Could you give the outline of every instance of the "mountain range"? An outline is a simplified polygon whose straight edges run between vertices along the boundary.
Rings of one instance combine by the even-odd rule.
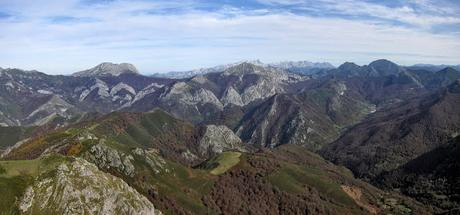
[[[168,78],[173,78],[178,79],[189,78],[198,75],[203,75],[209,73],[223,72],[224,70],[242,63],[248,63],[259,66],[266,67],[271,67],[286,70],[291,72],[309,75],[317,73],[321,71],[330,69],[335,68],[332,64],[325,62],[320,63],[307,61],[281,61],[281,62],[265,64],[259,60],[247,60],[245,61],[240,61],[240,62],[216,66],[207,68],[203,68],[187,71],[165,72],[167,73],[156,73],[152,75],[153,77]]]
[[[92,68],[67,76],[15,69],[0,69],[0,191],[5,197],[0,199],[0,209],[9,214],[75,213],[108,214],[405,214],[457,213],[460,203],[458,143],[460,131],[460,72],[457,67],[425,65],[401,66],[382,58],[363,66],[348,62],[336,67],[326,63],[313,63],[306,61],[265,64],[259,61],[248,61],[197,70],[144,76],[131,64],[103,63]]]

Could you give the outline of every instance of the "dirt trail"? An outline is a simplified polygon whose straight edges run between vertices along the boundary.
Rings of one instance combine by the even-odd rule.
[[[360,197],[362,197],[362,193],[360,189],[359,188],[343,185],[341,185],[342,190],[356,202],[356,204],[370,212],[372,214],[377,214],[379,210],[378,208],[369,204]]]

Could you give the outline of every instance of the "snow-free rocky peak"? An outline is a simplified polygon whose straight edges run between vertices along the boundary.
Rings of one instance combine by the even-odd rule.
[[[78,72],[73,74],[73,76],[87,77],[92,76],[118,76],[125,73],[139,74],[139,73],[135,66],[131,64],[127,63],[124,63],[116,64],[108,62],[104,62],[90,69]]]
[[[399,74],[402,70],[402,68],[396,64],[388,60],[384,59],[379,59],[381,60],[377,60],[370,63],[369,66],[371,68],[380,75],[394,75]]]

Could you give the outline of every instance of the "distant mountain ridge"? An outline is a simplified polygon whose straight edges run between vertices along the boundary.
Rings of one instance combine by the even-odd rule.
[[[165,78],[182,79],[189,78],[193,77],[197,75],[204,75],[209,73],[213,73],[222,72],[227,69],[242,63],[249,63],[260,66],[266,66],[261,61],[257,60],[244,60],[244,61],[214,66],[213,67],[201,68],[188,71],[174,71],[163,73],[157,73],[150,75],[154,77]]]
[[[132,69],[129,65],[120,67],[116,66],[114,71],[108,74],[106,70],[114,67],[102,64],[92,69],[93,73],[86,73],[82,76],[75,76],[49,75],[35,71],[25,71],[17,69],[5,69],[0,72],[0,125],[6,126],[17,125],[41,125],[57,118],[61,118],[65,121],[69,120],[85,112],[95,112],[108,113],[119,109],[133,101],[142,97],[144,93],[160,88],[166,84],[172,81],[168,79],[159,79],[140,75],[131,71],[127,72],[121,69],[125,68]],[[96,73],[101,70],[105,73]]]
[[[153,74],[152,76],[157,77],[169,78],[180,79],[189,78],[198,75],[203,75],[209,73],[221,72],[230,67],[243,63],[248,63],[264,67],[271,67],[285,70],[296,73],[305,74],[309,75],[310,74],[323,70],[331,69],[336,68],[331,64],[326,62],[318,63],[307,61],[283,61],[275,63],[264,63],[259,60],[247,60],[234,63],[215,66],[214,67],[195,69],[197,70],[170,72]]]
[[[449,65],[443,64],[439,65],[431,64],[414,64],[416,65],[408,66],[407,67],[407,68],[414,69],[421,69],[430,71],[435,72],[436,72],[449,67],[453,68],[458,71],[460,71],[460,65]]]

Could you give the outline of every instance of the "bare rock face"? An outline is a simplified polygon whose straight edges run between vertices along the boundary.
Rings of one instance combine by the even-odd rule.
[[[29,114],[23,121],[27,124],[38,126],[46,123],[56,116],[60,116],[69,119],[76,111],[75,107],[65,101],[59,97],[54,94],[47,102],[40,106]]]
[[[73,74],[73,76],[85,77],[96,76],[109,76],[107,75],[118,76],[124,73],[131,73],[138,74],[138,70],[136,69],[134,65],[126,63],[117,64],[106,62],[104,62],[90,69],[79,72]]]
[[[205,133],[199,143],[199,150],[202,155],[209,154],[216,154],[221,153],[224,151],[234,150],[239,151],[246,151],[242,144],[241,140],[232,130],[227,127],[223,125],[207,125]]]
[[[97,94],[101,97],[105,98],[110,96],[109,92],[109,88],[105,82],[99,79],[96,79],[95,84],[88,89],[83,90],[81,94],[80,95],[79,100],[80,102],[85,100],[88,95],[94,90],[97,89]]]
[[[333,88],[323,88],[315,92],[311,91],[305,94],[291,95],[282,94],[276,95],[268,99],[264,102],[254,107],[243,116],[243,121],[237,126],[236,131],[237,135],[245,142],[258,147],[267,147],[272,148],[284,144],[294,144],[304,146],[313,151],[319,150],[324,144],[334,140],[339,134],[338,125],[348,125],[361,117],[371,111],[367,104],[348,95],[345,85],[339,84]],[[363,114],[355,114],[359,112]]]
[[[249,63],[242,63],[228,68],[218,73],[211,73],[203,75],[199,75],[187,80],[182,80],[164,88],[158,95],[157,103],[152,105],[167,110],[175,116],[194,122],[202,122],[217,117],[224,110],[226,106],[233,105],[243,107],[251,103],[268,98],[276,94],[287,93],[293,91],[300,84],[309,79],[308,77],[296,74],[290,73],[286,71],[270,67],[261,66]],[[153,102],[141,101],[153,98],[145,96],[135,101],[142,100],[131,106],[131,110],[145,110],[137,104],[148,104]]]
[[[160,99],[164,102],[168,102],[179,101],[181,104],[193,106],[193,105],[204,104],[208,103],[214,105],[220,109],[224,108],[222,104],[219,100],[214,94],[214,93],[206,89],[202,88],[196,89],[189,84],[185,82],[178,82],[171,87],[168,93]]]
[[[137,156],[140,156],[149,166],[154,173],[158,174],[162,172],[168,173],[171,171],[166,165],[166,161],[158,154],[158,150],[152,150],[154,149],[149,150],[145,150],[140,148],[135,149],[131,152]]]
[[[224,98],[228,101],[229,95],[230,92],[230,98],[235,98],[238,103],[238,97],[241,97],[242,106],[246,105],[256,100],[268,98],[278,93],[286,93],[288,86],[308,79],[307,77],[270,67],[265,67],[243,62],[242,64],[232,67],[221,73],[221,79],[230,79],[233,77],[238,77],[239,81],[234,82],[232,88],[234,88],[236,92],[229,88],[226,92]],[[232,103],[238,105],[235,102],[227,102]]]
[[[37,179],[34,184],[28,187],[19,204],[20,211],[25,214],[40,214],[50,212],[57,214],[152,214],[163,214],[154,208],[153,204],[145,197],[120,179],[107,173],[102,172],[94,165],[80,158],[76,158],[73,162],[68,163],[64,162],[58,166],[56,173],[51,176],[47,172]]]
[[[123,107],[128,107],[132,104],[142,99],[146,96],[155,92],[159,89],[165,86],[160,84],[154,83],[152,83],[142,89],[138,92],[135,95],[133,99],[130,103],[125,104]]]
[[[108,169],[113,168],[126,175],[126,176],[133,177],[135,173],[135,168],[131,161],[135,160],[131,155],[120,152],[107,146],[102,143],[100,143],[91,147],[89,151],[84,155],[85,159],[86,159],[94,163],[102,169]]]
[[[224,106],[231,104],[237,105],[240,106],[244,106],[241,96],[234,88],[230,86],[225,92],[223,98],[222,96],[221,100]]]

